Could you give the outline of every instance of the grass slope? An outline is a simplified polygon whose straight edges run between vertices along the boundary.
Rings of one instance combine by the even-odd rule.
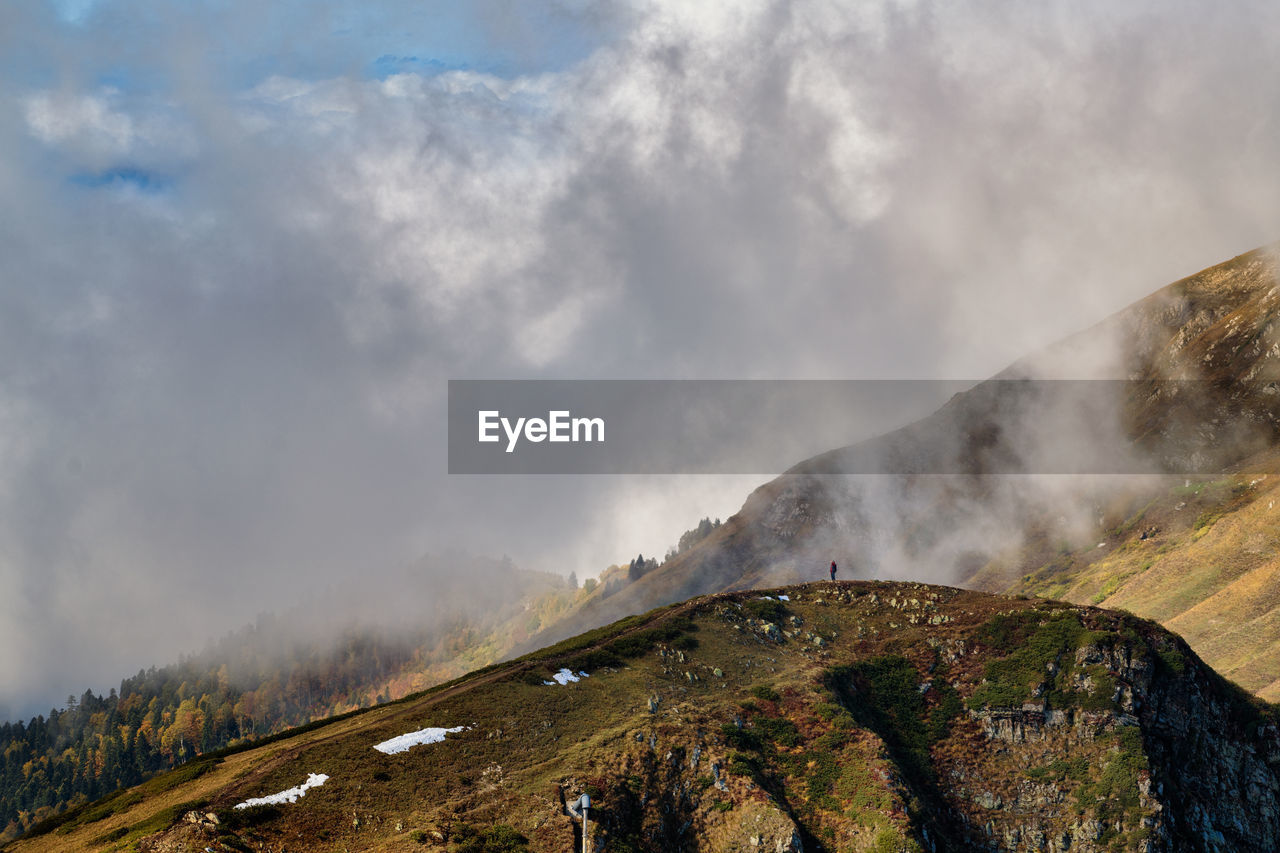
[[[994,561],[969,582],[977,588],[1013,594],[1026,594],[1126,610],[1158,622],[1183,636],[1207,664],[1270,702],[1280,699],[1280,479],[1280,455],[1254,459],[1247,467],[1260,473],[1236,474],[1205,481],[1178,480],[1146,495],[1133,512],[1080,545],[1025,553],[1007,562]],[[1023,574],[1011,578],[1020,563]]]

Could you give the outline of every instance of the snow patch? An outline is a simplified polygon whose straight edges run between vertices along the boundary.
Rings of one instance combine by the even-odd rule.
[[[581,678],[585,678],[589,677],[588,673],[580,670],[576,675],[569,668],[564,668],[552,675],[553,681],[543,681],[544,685],[551,685],[558,684],[562,686],[566,685],[570,682],[578,682]]]
[[[458,726],[451,728],[430,727],[402,735],[377,744],[372,748],[385,754],[396,754],[406,751],[414,746],[436,743],[444,741],[447,734],[457,733],[466,730],[469,726]]]
[[[234,806],[235,809],[240,810],[263,805],[276,805],[296,802],[299,798],[304,796],[308,789],[323,786],[330,777],[326,774],[312,774],[308,775],[307,780],[300,785],[271,795],[257,798],[251,798]]]
[[[789,595],[780,594],[776,597],[781,601],[790,601]]]

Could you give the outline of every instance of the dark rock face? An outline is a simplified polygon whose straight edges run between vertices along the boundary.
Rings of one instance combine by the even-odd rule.
[[[1251,705],[1227,699],[1236,690],[1206,667],[1199,666],[1169,683],[1153,685],[1141,714],[1146,749],[1153,767],[1151,784],[1154,798],[1164,806],[1161,837],[1167,844],[1163,849],[1188,849],[1212,851],[1280,849],[1280,733],[1271,719],[1249,715]]]
[[[1114,676],[1116,709],[1102,712],[1048,710],[1042,705],[975,710],[969,713],[994,749],[1030,755],[1047,746],[1062,756],[1101,749],[1103,762],[1117,733],[1126,731],[1145,754],[1147,767],[1136,772],[1137,794],[1131,810],[1108,821],[1093,815],[1065,822],[1062,807],[1070,804],[1061,784],[1022,780],[1013,796],[982,790],[977,779],[956,773],[949,796],[976,806],[991,816],[981,829],[990,839],[990,850],[1101,851],[1121,848],[1148,851],[1270,851],[1280,849],[1280,735],[1270,718],[1250,716],[1251,701],[1198,662],[1181,674],[1168,673],[1129,647],[1085,646],[1076,652],[1078,664],[1105,666]],[[1077,797],[1076,808],[1089,808]]]

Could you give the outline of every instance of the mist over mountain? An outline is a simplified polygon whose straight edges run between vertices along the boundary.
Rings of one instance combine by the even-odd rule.
[[[0,844],[10,841],[39,821],[139,782],[200,756],[316,721],[389,702],[489,665],[568,610],[580,592],[558,575],[520,570],[509,560],[492,560],[453,553],[423,557],[375,586],[354,580],[326,590],[304,591],[298,604],[280,612],[260,614],[252,624],[231,630],[196,654],[143,667],[106,690],[85,689],[57,702],[53,709],[16,721],[0,721]]]
[[[600,595],[583,603],[582,612],[541,639],[692,595],[816,579],[834,558],[844,577],[916,579],[1017,590],[1016,579],[1070,551],[1085,552],[1113,528],[1134,529],[1145,506],[1176,489],[1238,473],[1274,471],[1280,422],[1276,393],[1280,376],[1280,283],[1276,247],[1264,247],[1177,281],[1083,332],[1019,361],[990,380],[956,396],[931,416],[894,432],[812,458],[750,494],[742,509],[704,541],[612,595]],[[1145,613],[1140,597],[1126,604]],[[1183,516],[1179,529],[1197,520]]]
[[[1275,129],[1279,14],[1273,3],[1086,3],[1059,10],[956,4],[765,2],[731,6],[682,2],[281,4],[15,0],[0,8],[0,100],[11,119],[0,125],[0,364],[0,717],[41,711],[92,684],[101,692],[164,649],[182,654],[293,599],[300,588],[359,574],[376,587],[414,555],[451,548],[512,557],[522,566],[584,577],[637,551],[658,555],[697,517],[730,515],[755,481],[448,477],[444,472],[443,395],[447,378],[979,378],[1128,304],[1167,280],[1274,238],[1280,230]]]
[[[1262,0],[994,5],[986,3],[628,0],[317,3],[13,0],[0,12],[0,360],[0,837],[28,849],[240,850],[267,846],[563,849],[583,840],[564,807],[582,792],[601,796],[600,838],[609,850],[827,847],[1268,850],[1280,839],[1275,708],[1280,695],[1280,342],[1276,236],[1280,233],[1280,6]],[[820,405],[743,421],[742,456],[767,448],[799,463],[783,476],[451,476],[446,471],[448,379],[967,379],[973,386],[893,424]],[[430,733],[399,759],[371,746],[416,731]],[[711,457],[717,436],[689,433],[684,458]],[[834,559],[846,584],[810,586]]]
[[[1275,247],[1263,247],[1169,285],[1096,325],[1025,359],[946,402],[937,412],[898,430],[811,458],[751,493],[740,511],[723,522],[706,518],[677,538],[661,560],[655,552],[609,568],[579,587],[556,574],[519,570],[511,562],[444,553],[369,577],[357,575],[323,588],[303,584],[295,607],[231,635],[176,666],[140,672],[107,697],[89,693],[27,726],[4,726],[6,836],[11,838],[117,787],[131,785],[185,760],[330,715],[380,704],[618,617],[692,596],[810,581],[835,557],[845,577],[936,579],[993,590],[1064,597],[1080,603],[1116,603],[1180,629],[1209,663],[1264,697],[1280,696],[1280,630],[1272,584],[1280,558],[1280,541],[1269,534],[1280,470],[1280,412],[1277,408],[1280,294]]]

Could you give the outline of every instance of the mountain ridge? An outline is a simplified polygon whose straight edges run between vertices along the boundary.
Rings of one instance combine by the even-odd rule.
[[[1270,850],[1280,841],[1280,732],[1274,707],[1253,699],[1214,673],[1181,640],[1150,621],[1108,610],[913,583],[845,581],[705,596],[625,620],[440,688],[207,761],[204,771],[126,793],[14,843],[14,851],[137,849],[144,851],[229,850],[560,850],[581,845],[580,826],[564,805],[590,792],[594,850],[963,850],[1036,846],[1049,850]],[[428,725],[452,733],[397,755],[382,755],[374,745]],[[236,804],[297,785],[321,773],[327,780],[290,803],[237,811]],[[567,669],[580,679],[558,684],[550,676]]]

